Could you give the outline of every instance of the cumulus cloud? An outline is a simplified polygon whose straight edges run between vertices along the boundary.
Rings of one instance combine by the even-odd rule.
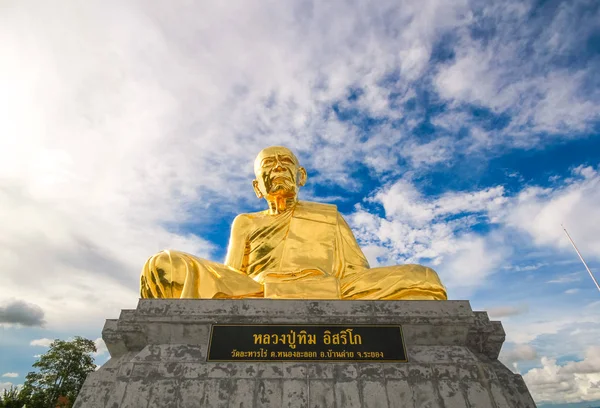
[[[409,176],[398,179],[398,175],[453,163],[465,153],[482,155],[497,146],[544,147],[544,137],[580,137],[598,117],[599,87],[592,86],[598,68],[596,59],[568,69],[556,58],[570,58],[600,22],[597,12],[581,13],[582,2],[563,2],[553,11],[538,14],[550,19],[530,21],[533,1],[480,2],[428,0],[417,3],[388,0],[342,7],[324,2],[261,3],[243,2],[178,2],[168,5],[107,0],[60,8],[26,1],[15,3],[4,10],[0,32],[4,48],[0,63],[0,131],[0,171],[0,260],[4,270],[0,299],[34,299],[41,314],[29,303],[29,322],[69,331],[88,325],[95,327],[137,302],[139,270],[149,255],[168,246],[209,258],[219,249],[211,242],[187,232],[187,223],[197,225],[259,207],[250,188],[253,154],[270,143],[293,147],[310,172],[312,186],[358,190],[360,185],[353,173],[360,165],[388,185],[373,185],[370,197],[349,216],[371,264],[427,263],[439,271],[453,298],[467,297],[505,267],[512,249],[505,232],[512,229],[531,239],[537,248],[571,250],[558,225],[564,222],[586,256],[600,260],[600,241],[592,219],[600,219],[598,168],[581,166],[567,179],[556,178],[554,187],[528,186],[514,197],[502,185],[426,196]],[[573,350],[590,342],[597,332],[572,335],[571,316],[559,319],[559,310],[532,323],[515,321],[526,313],[514,306],[490,308],[490,317],[506,318],[507,334],[522,345],[544,334],[572,336]],[[473,105],[505,119],[505,129],[493,129],[471,113]],[[531,349],[517,348],[507,355],[514,364],[532,356]],[[543,279],[560,285],[576,270]],[[529,272],[544,266],[538,263],[515,266],[514,271]],[[445,109],[433,113],[422,99],[423,95]],[[34,339],[30,345],[48,347],[51,339]],[[106,355],[105,345],[97,338],[98,355]],[[482,224],[493,226],[491,232],[474,232]],[[449,57],[439,62],[440,50],[447,46]],[[422,135],[421,125],[431,126],[432,135]],[[561,371],[549,358],[543,367]],[[542,346],[534,345],[541,355],[553,358]],[[541,399],[549,390],[539,385]],[[577,324],[590,323],[580,316]],[[0,309],[3,323],[7,309]]]
[[[318,175],[313,180],[352,185],[347,169],[358,162],[369,163],[367,155],[390,147],[389,136],[364,141],[357,125],[340,119],[331,106],[346,99],[350,88],[363,90],[352,106],[366,114],[384,118],[401,115],[390,106],[391,86],[404,100],[414,93],[409,84],[425,72],[437,36],[464,23],[467,2],[431,1],[428,6],[382,2],[377,10],[367,5],[340,8],[323,2],[268,5],[243,2],[225,7],[211,3],[180,3],[178,7],[113,1],[91,2],[75,7],[58,8],[22,2],[7,7],[0,30],[5,48],[1,62],[0,89],[6,103],[0,105],[2,116],[0,147],[0,223],[3,227],[0,258],[7,271],[0,298],[12,295],[37,299],[53,328],[97,323],[122,308],[135,306],[140,267],[149,255],[168,246],[209,258],[216,247],[208,241],[181,231],[187,221],[198,225],[216,216],[231,216],[242,207],[256,207],[250,186],[253,154],[270,143],[291,146]],[[384,86],[381,81],[399,68],[404,79],[401,84]],[[391,143],[396,153],[403,149]],[[402,139],[397,130],[392,137]]]
[[[555,181],[554,187],[527,186],[522,190],[509,195],[501,185],[473,191],[450,191],[437,196],[425,196],[411,179],[406,177],[380,189],[356,208],[350,219],[358,238],[365,247],[365,252],[373,264],[385,264],[415,262],[427,263],[435,267],[455,296],[469,296],[471,289],[481,286],[492,273],[507,270],[529,272],[548,266],[548,262],[539,262],[529,265],[505,266],[514,250],[511,240],[518,235],[525,241],[533,241],[534,247],[552,250],[573,251],[560,226],[561,221],[565,222],[574,236],[580,237],[580,249],[592,259],[600,257],[600,242],[596,226],[590,219],[600,219],[600,211],[596,203],[600,201],[600,175],[595,167],[581,166],[573,169],[568,177]],[[578,264],[563,259],[560,264],[571,269],[546,279],[549,284],[565,284],[579,281],[586,276],[584,268],[579,272],[571,272]],[[484,233],[474,233],[472,228],[482,224],[495,227]],[[574,294],[578,288],[570,288],[565,294]]]
[[[597,344],[597,340],[600,336],[600,317],[597,313],[600,309],[598,304],[582,308],[576,305],[572,306],[573,300],[569,299],[566,303],[553,301],[536,309],[535,314],[519,315],[502,320],[506,333],[507,344],[528,344],[535,348],[539,355],[557,359],[565,356],[572,360],[574,355],[583,359],[583,351]]]
[[[0,382],[0,393],[11,388],[16,386],[12,383],[10,382]]]
[[[402,179],[379,191],[351,216],[351,221],[356,230],[358,239],[365,245],[367,255],[374,264],[425,262],[436,267],[446,285],[450,288],[453,296],[467,296],[473,288],[479,286],[487,276],[499,268],[505,252],[501,237],[491,234],[485,237],[470,232],[470,228],[480,222],[490,222],[508,201],[501,186],[474,192],[451,192],[443,194],[439,197],[425,197],[415,186],[413,182],[407,179]],[[376,215],[368,211],[368,205],[382,205],[385,216]]]
[[[523,376],[533,396],[538,403],[547,402],[557,403],[561,402],[565,403],[585,401],[592,401],[600,399],[600,347],[596,346],[588,348],[582,361],[572,361],[559,365],[555,359],[545,357],[541,358],[542,367],[532,369]]]
[[[480,34],[473,36],[472,32],[464,31],[455,49],[455,57],[437,72],[434,83],[441,96],[455,102],[460,110],[460,104],[465,102],[487,107],[497,114],[509,114],[512,118],[507,128],[502,130],[502,134],[514,137],[515,144],[532,146],[539,142],[539,137],[531,132],[544,132],[562,137],[575,135],[589,129],[598,118],[596,106],[600,96],[596,88],[590,92],[587,84],[598,63],[597,59],[582,66],[564,66],[561,61],[575,54],[573,45],[591,37],[598,26],[599,10],[588,1],[560,2],[557,7],[544,7],[535,2],[505,1],[476,3],[474,15],[496,17],[473,20]],[[492,143],[504,142],[497,131],[492,138],[486,140]],[[527,24],[522,23],[526,17],[531,17]],[[565,133],[565,128],[575,132]]]
[[[510,367],[515,367],[519,362],[530,361],[535,360],[539,358],[536,349],[532,346],[528,344],[518,344],[506,350],[505,351],[504,347],[499,358],[506,365]]]
[[[45,322],[44,317],[44,311],[38,306],[34,304],[19,300],[12,300],[0,306],[0,324],[4,323],[7,324],[15,324],[25,326],[43,326]]]
[[[102,338],[97,338],[94,342],[95,345],[97,350],[94,356],[96,357],[101,356],[108,352],[108,350],[105,343]]]
[[[503,324],[507,334],[507,338],[500,355],[500,360],[515,371],[523,375],[528,386],[538,404],[549,402],[560,403],[591,401],[597,400],[597,381],[593,374],[590,378],[586,373],[600,373],[597,366],[598,352],[598,339],[600,335],[600,318],[597,312],[600,302],[593,302],[584,308],[574,307],[559,303],[553,299],[552,303],[536,309],[534,319],[528,319],[522,315],[516,315],[508,319],[503,319]],[[563,390],[565,395],[560,395]]]
[[[600,175],[597,168],[589,166],[581,166],[573,169],[571,177],[565,179],[563,183],[554,188],[543,188],[536,186],[529,187],[520,192],[507,208],[505,221],[506,225],[524,232],[530,236],[538,246],[546,246],[566,250],[573,250],[561,227],[561,223],[565,225],[584,256],[600,259],[600,236],[598,232],[596,223],[589,221],[600,219],[600,208],[597,204],[600,200]],[[576,279],[576,273],[554,279],[554,281],[565,282],[565,279]]]
[[[49,347],[51,347],[50,346],[54,340],[53,340],[46,338],[43,338],[39,339],[35,339],[30,342],[31,347],[32,346]]]
[[[2,377],[15,378],[19,377],[19,374],[14,372],[7,372],[2,375]]]
[[[423,84],[433,83],[432,98],[481,104],[517,115],[513,122],[524,128],[548,130],[560,126],[579,129],[596,116],[594,93],[578,92],[594,67],[581,67],[575,75],[561,71],[554,74],[537,70],[537,65],[548,66],[547,51],[559,49],[565,53],[577,46],[572,37],[589,35],[582,27],[593,27],[594,16],[585,17],[587,25],[570,19],[567,5],[552,15],[553,26],[538,35],[525,27],[544,25],[526,23],[530,5],[510,1],[485,5],[464,1],[429,0],[417,3],[388,0],[342,7],[325,2],[261,3],[227,1],[227,7],[213,2],[179,2],[176,6],[108,0],[60,8],[23,1],[4,9],[0,31],[4,48],[0,63],[1,116],[0,163],[0,222],[4,233],[0,239],[0,259],[6,272],[0,296],[36,299],[51,327],[74,327],[101,322],[125,307],[136,306],[139,269],[149,255],[168,246],[210,258],[217,248],[209,241],[185,232],[186,223],[201,224],[216,217],[232,217],[234,212],[258,207],[250,188],[253,154],[268,144],[285,144],[295,149],[314,175],[313,183],[357,188],[351,172],[360,164],[379,176],[451,162],[464,143],[457,139],[456,124],[472,117],[457,104],[442,118],[430,118],[443,136],[430,141],[415,134],[428,109],[419,100]],[[459,273],[472,253],[486,254],[484,265],[471,270],[472,277],[487,276],[500,258],[486,238],[461,233],[478,215],[452,223],[438,222],[441,216],[470,210],[491,215],[502,198],[501,187],[471,193],[488,196],[488,201],[461,193],[441,200],[393,209],[394,220],[373,220],[383,243],[403,232],[402,211],[422,222],[405,230],[410,238],[400,240],[393,259],[428,257],[437,262],[448,258]],[[491,141],[513,145],[515,141],[473,126],[467,134],[485,150]],[[493,21],[498,22],[497,37],[485,43],[469,33]],[[497,63],[542,37],[531,58],[513,58],[514,65]],[[451,59],[437,63],[438,50],[448,38],[455,38]],[[370,254],[383,254],[378,243],[365,240]],[[373,130],[366,136],[364,122],[373,123]],[[514,71],[525,79],[515,81]],[[508,41],[506,34],[520,33]],[[408,246],[408,256],[398,255]],[[430,219],[433,227],[422,226]]]

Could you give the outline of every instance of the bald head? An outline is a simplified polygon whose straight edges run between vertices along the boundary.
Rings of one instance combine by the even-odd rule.
[[[257,170],[259,171],[262,166],[262,162],[266,160],[268,161],[278,156],[282,158],[286,157],[293,161],[299,167],[299,162],[297,158],[291,150],[285,147],[281,146],[272,146],[265,148],[259,152],[254,162],[254,171],[256,176]]]
[[[306,172],[304,168],[300,166],[297,158],[290,149],[280,146],[271,146],[260,151],[255,160],[254,165],[254,170],[256,178],[253,183],[257,196],[268,198],[275,195],[286,196],[297,195],[298,187],[302,186],[306,181]]]

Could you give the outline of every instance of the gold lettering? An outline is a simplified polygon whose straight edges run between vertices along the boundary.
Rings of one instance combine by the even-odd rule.
[[[307,338],[307,333],[305,330],[301,330],[298,335],[298,344],[306,344]]]
[[[293,349],[297,348],[296,347],[296,333],[294,330],[290,330],[290,333],[287,335],[288,339],[288,346]]]
[[[324,344],[331,344],[331,332],[329,330],[325,330],[327,331],[324,331],[324,339],[323,337]]]
[[[254,344],[262,344],[262,335],[260,334],[253,334],[254,342]]]
[[[349,328],[347,329],[345,329],[344,332],[347,332],[349,337],[349,343],[353,345],[358,344],[362,344],[362,340],[360,335],[352,333],[353,329]]]
[[[341,344],[347,344],[347,328],[346,330],[342,330],[340,333],[340,340]]]

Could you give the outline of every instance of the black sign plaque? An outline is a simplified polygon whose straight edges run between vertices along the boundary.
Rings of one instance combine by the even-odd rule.
[[[353,361],[406,362],[407,360],[401,325],[234,325],[216,324],[212,326],[207,361]]]

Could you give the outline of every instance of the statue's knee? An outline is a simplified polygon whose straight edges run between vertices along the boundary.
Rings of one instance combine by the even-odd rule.
[[[178,298],[185,282],[187,269],[186,260],[181,252],[169,250],[164,250],[149,258],[142,269],[141,284],[142,288],[141,293],[143,297],[173,298]]]
[[[425,282],[436,285],[442,285],[438,275],[436,271],[431,268],[422,265],[416,264],[408,264],[400,266],[400,268],[404,268],[404,273],[406,277],[410,277],[412,280],[420,282]]]
[[[438,273],[434,270],[432,268],[420,265],[422,275],[425,281],[441,285],[441,281],[440,281]]]

